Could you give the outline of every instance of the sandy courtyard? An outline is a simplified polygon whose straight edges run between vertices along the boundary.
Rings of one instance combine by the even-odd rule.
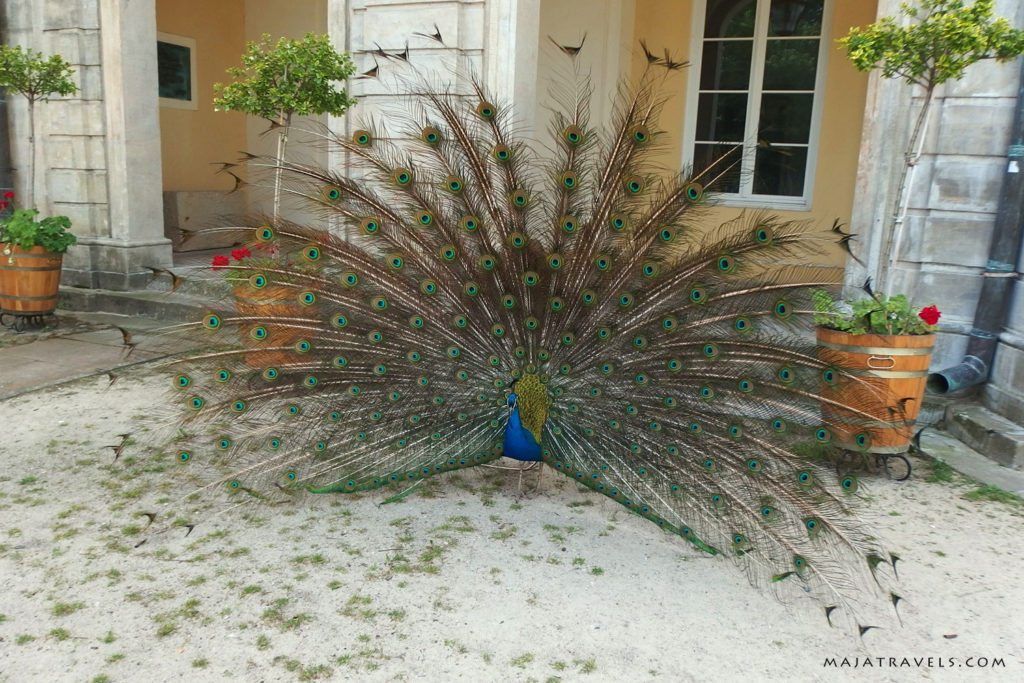
[[[391,493],[305,497],[297,506],[233,508],[217,515],[213,507],[187,538],[182,527],[158,533],[173,517],[170,507],[192,489],[171,458],[144,457],[136,446],[115,463],[111,448],[125,432],[144,443],[139,427],[163,379],[135,374],[110,385],[104,376],[0,401],[2,471],[0,487],[0,681],[346,680],[375,681],[513,681],[894,680],[985,681],[1024,680],[1024,508],[1003,502],[964,498],[977,485],[959,480],[929,483],[924,462],[904,484],[867,476],[868,511],[879,533],[900,556],[903,628],[870,631],[863,639],[827,625],[819,608],[799,600],[788,606],[754,589],[739,572],[570,481],[547,474],[539,496],[517,499],[518,473],[483,469],[440,477],[394,504],[377,505]],[[142,512],[160,513],[152,527]]]

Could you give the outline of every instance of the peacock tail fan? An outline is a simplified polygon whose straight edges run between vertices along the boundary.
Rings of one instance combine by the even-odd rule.
[[[830,228],[748,211],[721,225],[709,225],[709,187],[736,167],[729,154],[708,167],[659,176],[650,155],[664,134],[657,126],[665,68],[653,62],[637,84],[621,89],[614,115],[605,127],[590,121],[588,83],[564,89],[546,141],[534,142],[516,130],[512,107],[471,79],[458,95],[422,82],[411,86],[406,108],[369,119],[348,135],[321,130],[318,143],[347,162],[340,167],[246,155],[253,173],[280,171],[286,193],[310,220],[305,224],[267,217],[227,229],[243,232],[254,260],[221,266],[232,273],[234,304],[186,327],[210,350],[174,362],[175,401],[185,407],[174,451],[179,462],[238,503],[288,499],[301,492],[348,493],[390,486],[400,490],[424,478],[509,457],[542,463],[685,539],[701,551],[730,558],[757,584],[787,595],[812,594],[833,623],[841,613],[860,626],[871,625],[859,612],[874,593],[888,607],[891,558],[854,514],[858,481],[837,476],[807,454],[832,447],[833,431],[822,422],[822,408],[842,408],[851,424],[871,424],[872,415],[844,402],[844,387],[861,382],[820,357],[809,332],[811,289],[835,284],[835,272],[806,265],[837,242]]]

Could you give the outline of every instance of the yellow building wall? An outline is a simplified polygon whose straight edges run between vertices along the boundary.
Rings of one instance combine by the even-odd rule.
[[[230,190],[234,185],[233,179],[225,174],[216,174],[216,162],[235,160],[246,146],[246,123],[244,114],[233,112],[215,112],[213,106],[213,83],[227,81],[226,67],[240,65],[240,57],[245,47],[245,0],[157,0],[157,30],[161,32],[195,39],[196,81],[194,85],[198,108],[194,110],[160,106],[160,119],[163,185],[164,191]]]
[[[868,77],[853,68],[835,41],[848,33],[850,27],[864,25],[875,21],[876,0],[834,0],[830,39],[832,46],[826,61],[826,80],[815,178],[810,210],[806,211],[776,211],[782,218],[809,219],[828,226],[837,218],[848,223],[852,210],[857,166]],[[693,59],[698,55],[691,47],[693,4],[684,0],[636,0],[633,76],[638,76],[646,62],[637,42],[643,38],[655,53],[661,55],[664,47],[668,47],[674,60]],[[671,95],[664,108],[659,124],[667,134],[666,150],[660,160],[669,170],[681,167],[685,108],[689,78],[697,78],[696,69],[684,69],[669,76],[665,86]],[[718,223],[735,217],[742,209],[718,205],[709,211],[709,223]],[[822,257],[822,264],[842,267],[845,253],[837,248]]]
[[[326,0],[157,0],[157,31],[195,40],[197,110],[160,106],[160,117],[163,183],[164,191],[232,190],[235,181],[225,173],[217,174],[217,162],[235,160],[240,150],[274,153],[274,135],[265,135],[268,122],[237,112],[215,112],[213,106],[214,82],[231,82],[226,68],[240,65],[246,42],[258,40],[262,33],[269,33],[275,41],[278,37],[300,38],[308,32],[326,33],[327,13]]]
[[[258,41],[263,33],[270,34],[273,43],[280,38],[301,39],[306,33],[327,34],[327,0],[246,0],[244,28],[246,41]],[[277,135],[273,133],[268,134],[269,124],[266,120],[250,115],[244,122],[244,149],[252,153],[272,156],[276,154]],[[300,157],[322,165],[327,163],[326,153],[312,151],[309,146],[302,143],[310,137],[302,132],[307,122],[301,117],[295,117],[285,157],[292,159]],[[272,209],[272,191],[264,187],[254,188],[249,192],[250,211],[270,213]],[[315,218],[296,211],[285,196],[283,205],[290,219],[300,222],[313,220]],[[326,123],[326,117],[316,117],[319,122]]]

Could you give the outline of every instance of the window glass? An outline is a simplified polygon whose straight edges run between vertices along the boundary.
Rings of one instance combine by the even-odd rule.
[[[690,121],[692,126],[693,162],[698,168],[717,159],[731,147],[737,147],[735,170],[720,191],[770,203],[770,197],[809,199],[808,161],[818,142],[812,138],[816,106],[821,94],[814,89],[820,79],[821,36],[827,0],[706,0],[694,116]],[[792,206],[790,201],[779,205]]]
[[[755,19],[756,0],[708,0],[705,18],[705,25],[704,36],[708,38],[721,37],[748,37],[753,35]]]
[[[770,9],[768,35],[773,36],[797,36],[820,35],[824,5],[824,0],[772,0]]]
[[[192,99],[191,66],[191,50],[188,46],[157,41],[158,80],[159,96],[164,98],[188,101]]]

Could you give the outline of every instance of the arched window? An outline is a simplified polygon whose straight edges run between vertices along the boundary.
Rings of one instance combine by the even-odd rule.
[[[829,42],[822,39],[823,26],[827,28],[831,0],[698,0],[695,4],[695,37],[699,50],[694,65],[686,132],[687,156],[698,168],[739,145],[743,153],[734,153],[739,163],[719,191],[727,192],[726,203],[809,209],[824,81],[824,59]]]

